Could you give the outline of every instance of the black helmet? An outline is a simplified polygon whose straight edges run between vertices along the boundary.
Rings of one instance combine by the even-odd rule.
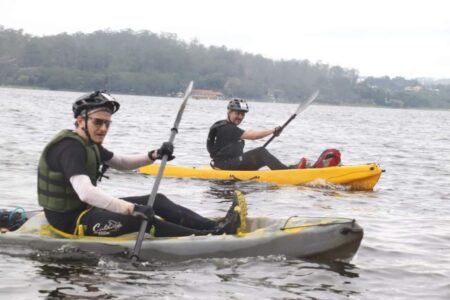
[[[86,113],[91,110],[98,108],[105,108],[113,114],[119,110],[120,104],[116,101],[117,100],[104,90],[100,91],[96,91],[89,94],[86,94],[78,98],[73,104],[72,109],[74,114],[74,118],[75,118],[85,111]]]
[[[230,110],[246,112],[250,111],[248,105],[245,100],[235,98],[229,102],[227,108]]]

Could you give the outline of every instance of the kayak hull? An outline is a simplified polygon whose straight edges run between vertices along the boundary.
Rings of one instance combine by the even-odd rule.
[[[363,230],[354,220],[341,218],[314,218],[292,217],[284,219],[274,219],[263,217],[247,219],[248,233],[241,233],[234,235],[172,237],[174,238],[146,238],[143,242],[139,258],[144,261],[153,259],[174,261],[198,258],[231,258],[276,255],[283,255],[291,257],[336,260],[350,260],[357,251],[363,236]],[[134,248],[136,236],[132,235],[116,238],[80,237],[70,239],[44,234],[42,228],[48,225],[43,214],[38,214],[26,222],[19,230],[0,234],[0,245],[5,246],[18,246],[32,250],[49,251],[63,251],[68,248],[74,248],[82,251],[93,252],[100,255],[121,255],[131,253]]]
[[[333,184],[346,186],[349,190],[372,190],[377,183],[381,175],[382,171],[378,164],[363,164],[365,165],[341,166],[322,168],[276,170],[240,171],[212,169],[211,167],[185,167],[170,165],[166,165],[163,175],[169,177],[191,178],[217,180],[253,180],[270,183],[292,185],[322,185]],[[153,164],[139,168],[139,172],[143,174],[156,175],[159,169],[159,165]]]

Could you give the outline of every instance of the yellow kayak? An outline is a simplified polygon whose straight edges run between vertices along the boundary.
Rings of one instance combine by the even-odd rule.
[[[223,170],[215,169],[208,167],[186,167],[171,165],[166,165],[163,175],[169,177],[194,178],[216,180],[253,180],[278,184],[295,185],[309,184],[314,185],[323,185],[330,184],[343,185],[347,187],[351,190],[373,190],[381,175],[382,170],[378,164],[371,163],[371,164],[356,165],[350,166],[341,166],[322,168],[294,169],[282,170],[268,170],[246,171]],[[139,172],[143,174],[156,175],[159,169],[159,165],[153,164],[139,168]]]

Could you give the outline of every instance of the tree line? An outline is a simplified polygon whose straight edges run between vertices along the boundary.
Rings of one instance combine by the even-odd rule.
[[[195,81],[195,88],[219,91],[229,98],[236,97],[264,101],[296,102],[316,89],[321,89],[321,95],[317,102],[339,105],[366,105],[400,107],[450,108],[450,86],[445,84],[424,85],[417,80],[408,80],[401,77],[360,78],[357,70],[333,66],[319,62],[314,63],[307,60],[272,60],[262,56],[216,46],[206,47],[195,40],[188,43],[177,38],[175,34],[166,33],[158,34],[147,31],[134,31],[129,29],[118,31],[105,30],[88,33],[61,34],[41,37],[29,35],[20,30],[8,29],[0,25],[0,85],[34,87],[56,90],[86,91],[104,89],[118,93],[163,96],[174,96],[191,80]]]

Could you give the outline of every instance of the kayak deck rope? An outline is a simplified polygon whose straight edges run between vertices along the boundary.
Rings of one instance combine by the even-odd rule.
[[[342,224],[349,224],[353,225],[355,223],[355,219],[351,220],[343,218],[334,218],[326,219],[313,217],[309,218],[307,218],[311,221],[308,223],[297,224],[294,220],[294,225],[289,225],[292,219],[298,218],[302,218],[298,216],[291,216],[285,221],[283,226],[279,229],[282,230],[286,230],[298,228],[303,228],[317,226],[329,226],[334,225],[339,223]],[[319,222],[314,222],[315,219],[319,220]]]

